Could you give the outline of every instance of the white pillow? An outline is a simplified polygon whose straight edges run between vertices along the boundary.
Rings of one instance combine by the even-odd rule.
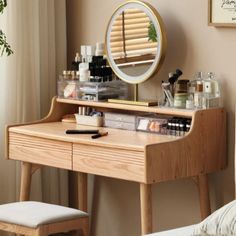
[[[236,200],[234,200],[216,211],[209,216],[199,224],[195,226],[193,236],[236,236]]]

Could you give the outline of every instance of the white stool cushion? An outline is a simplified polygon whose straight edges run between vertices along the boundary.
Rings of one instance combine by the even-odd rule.
[[[41,225],[51,223],[59,222],[88,216],[88,214],[79,210],[61,206],[50,204],[38,202],[28,201],[23,202],[18,202],[0,205],[0,221],[28,227],[32,228],[36,228]]]

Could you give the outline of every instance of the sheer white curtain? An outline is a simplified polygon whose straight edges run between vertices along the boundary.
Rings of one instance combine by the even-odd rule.
[[[56,94],[56,79],[58,75],[66,66],[66,17],[65,0],[8,0],[8,5],[5,11],[0,17],[0,27],[6,34],[9,42],[12,47],[14,54],[9,57],[0,57],[0,161],[0,203],[10,202],[18,199],[19,191],[20,169],[20,164],[13,161],[8,161],[4,159],[4,141],[5,124],[14,123],[20,123],[38,119],[44,116],[49,110],[51,98]],[[32,199],[35,199],[67,205],[67,175],[66,171],[60,171],[50,168],[45,168],[33,177]]]

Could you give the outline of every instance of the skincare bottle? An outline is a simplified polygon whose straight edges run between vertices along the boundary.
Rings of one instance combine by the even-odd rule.
[[[183,120],[180,120],[179,123],[179,132],[180,136],[184,136],[185,134],[185,124]]]
[[[186,109],[190,109],[190,110],[194,109],[194,98],[193,94],[189,94],[187,99],[186,102]]]
[[[200,80],[196,82],[196,87],[194,95],[194,107],[197,109],[202,109],[204,106],[204,99],[203,86],[203,82]]]
[[[204,85],[203,89],[205,97],[206,102],[205,103],[205,108],[218,107],[220,106],[220,87],[219,83],[215,78],[215,77],[214,73],[210,72],[209,72],[207,77],[204,81]]]
[[[79,64],[81,63],[79,54],[77,51],[74,61],[72,63],[73,69],[76,71],[80,70],[79,69]]]
[[[195,79],[189,82],[188,87],[188,93],[189,97],[191,95],[193,96],[194,104],[194,108],[201,109],[203,106],[204,97],[203,88],[203,72],[197,72],[195,76]]]
[[[67,80],[69,76],[68,75],[68,71],[64,70],[62,74],[62,78],[63,80]]]
[[[104,54],[104,43],[98,42],[97,41],[96,46],[95,56],[103,56]]]
[[[196,90],[197,85],[197,81],[201,81],[203,84],[203,72],[197,72],[194,77],[194,79],[189,82],[188,87],[188,93],[194,95],[194,94]]]
[[[186,122],[186,133],[188,133],[190,131],[191,127],[191,120],[188,119]]]
[[[81,82],[85,82],[89,81],[90,74],[90,70],[89,72],[88,68],[80,68],[79,72],[80,76],[80,80]]]
[[[179,121],[177,118],[175,123],[176,131],[175,135],[177,136],[180,136],[180,126]]]
[[[86,50],[87,60],[88,63],[91,63],[93,59],[93,57],[95,54],[95,47],[92,45],[88,45],[90,46],[86,46]]]
[[[81,55],[82,61],[87,62],[87,49],[85,45],[81,45]]]
[[[85,69],[89,70],[89,63],[87,61],[87,53],[86,46],[82,45],[81,47],[81,51],[82,61],[79,65],[79,72],[81,69]]]
[[[82,63],[79,64],[79,71],[81,75],[81,70],[85,70],[83,69],[88,70],[89,70],[89,64],[86,62],[85,62],[84,58],[82,62]]]

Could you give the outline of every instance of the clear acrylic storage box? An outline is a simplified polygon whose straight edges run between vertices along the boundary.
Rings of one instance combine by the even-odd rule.
[[[136,115],[121,114],[119,113],[104,112],[104,126],[107,127],[118,129],[132,130],[136,130]]]
[[[81,82],[78,80],[66,79],[62,76],[60,76],[58,81],[57,84],[58,88],[57,89],[59,98],[75,99],[82,100],[101,101],[113,98],[123,99],[127,99],[128,95],[128,84],[120,80],[116,80],[104,82]]]
[[[79,91],[78,98],[81,100],[85,100],[100,101],[110,99],[112,98],[125,99],[127,98],[128,90],[127,84],[125,82],[118,80],[112,80],[114,81],[102,82],[80,82],[79,85]]]
[[[167,127],[168,119],[166,118],[147,117],[146,117],[145,116],[143,117],[137,117],[137,125],[136,130],[142,131],[155,133],[160,134],[167,134]]]
[[[59,78],[57,82],[57,94],[59,98],[76,99],[78,99],[79,80],[75,78],[76,79],[72,79],[68,77],[64,76],[59,76]]]

